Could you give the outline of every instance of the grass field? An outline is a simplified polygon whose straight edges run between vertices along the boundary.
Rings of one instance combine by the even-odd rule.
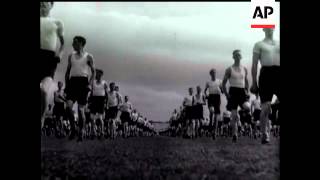
[[[69,179],[144,179],[151,179],[160,180],[164,179],[173,180],[180,179],[186,180],[190,179],[209,180],[249,180],[253,179],[266,180],[275,180],[280,179],[279,139],[272,139],[270,144],[266,145],[261,145],[259,140],[252,140],[242,136],[236,144],[231,143],[231,139],[219,138],[215,141],[208,138],[200,138],[195,140],[167,137],[138,137],[125,139],[119,138],[115,140],[86,140],[80,143],[73,141],[44,137],[41,141],[41,175],[42,179]]]

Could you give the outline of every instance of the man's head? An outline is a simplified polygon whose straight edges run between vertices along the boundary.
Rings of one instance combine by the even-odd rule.
[[[189,95],[192,95],[193,93],[193,88],[191,87],[187,90],[189,91]]]
[[[109,86],[110,86],[110,90],[113,91],[115,90],[115,83],[113,82],[111,82]]]
[[[97,80],[101,80],[102,77],[104,72],[102,71],[104,70],[96,69],[96,78]]]
[[[200,94],[202,89],[201,88],[200,86],[197,86],[197,93]]]
[[[271,38],[272,37],[273,37],[274,28],[263,28],[264,34],[265,32],[265,37]]]
[[[241,52],[239,49],[237,49],[233,51],[233,58],[235,62],[235,63],[239,63],[242,57]]]
[[[119,92],[119,86],[115,86],[115,91]]]
[[[86,44],[86,39],[84,37],[80,36],[75,36],[73,39],[73,43],[72,45],[75,51],[79,51],[78,52],[83,49]]]
[[[129,98],[128,96],[125,96],[124,100],[125,98],[125,102],[128,102]]]
[[[212,68],[209,73],[212,78],[214,79],[216,75],[216,70],[213,68]]]
[[[54,2],[40,2],[40,16],[47,17],[49,14],[51,9],[52,9]]]
[[[58,89],[61,90],[63,86],[63,84],[60,80],[58,83]]]

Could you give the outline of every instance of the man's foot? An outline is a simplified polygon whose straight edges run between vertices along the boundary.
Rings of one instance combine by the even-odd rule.
[[[268,140],[264,139],[262,139],[261,144],[268,144],[270,142]]]
[[[71,133],[68,139],[71,140],[73,140],[75,138],[75,134],[73,133]]]
[[[238,139],[239,138],[235,135],[233,135],[232,140],[232,142],[236,143]]]
[[[215,140],[216,138],[216,134],[214,132],[212,135],[212,139]]]
[[[82,142],[83,140],[83,139],[82,135],[80,135],[77,140],[77,142]]]
[[[95,136],[93,135],[91,135],[90,139],[93,140],[94,140]]]
[[[263,144],[267,144],[271,141],[270,140],[267,134],[263,134],[262,137],[261,143]]]

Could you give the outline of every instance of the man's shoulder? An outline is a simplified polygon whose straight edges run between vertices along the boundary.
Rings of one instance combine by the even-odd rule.
[[[52,21],[58,26],[62,26],[63,24],[62,20],[54,18],[52,18]]]
[[[108,85],[107,84],[106,80],[102,80],[102,84]]]
[[[260,46],[264,44],[265,44],[264,40],[259,40],[261,41],[257,41],[255,44],[255,46]]]
[[[234,66],[232,65],[230,66],[228,66],[225,71],[227,72],[231,72],[232,67]]]
[[[63,24],[62,20],[52,17],[45,17],[47,18],[42,18],[46,20],[46,21],[50,21],[48,22],[53,23],[57,25],[58,26],[62,26]]]
[[[87,52],[85,53],[88,55],[86,55],[88,59],[91,58],[93,59],[93,55],[91,53]]]
[[[247,71],[247,67],[243,65],[241,65],[242,68],[246,71]]]
[[[68,55],[68,58],[70,58],[77,52],[74,51],[72,52]]]

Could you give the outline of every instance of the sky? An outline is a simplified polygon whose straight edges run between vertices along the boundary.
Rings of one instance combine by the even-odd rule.
[[[249,69],[249,82],[251,82],[251,63],[253,44],[265,38],[262,29],[250,29],[252,15],[250,2],[56,2],[50,14],[53,17],[63,21],[65,32],[65,50],[63,58],[57,69],[55,80],[64,82],[64,76],[67,66],[67,57],[72,51],[72,40],[74,36],[79,35],[86,37],[87,43],[85,50],[92,54],[95,60],[96,67],[104,70],[104,79],[108,82],[115,81],[120,87],[120,91],[123,96],[128,95],[135,108],[150,120],[159,121],[167,121],[174,109],[182,105],[183,98],[187,93],[188,87],[195,87],[199,85],[204,89],[205,82],[210,80],[209,71],[212,67],[217,69],[217,77],[222,79],[226,68],[233,64],[232,53],[233,49],[241,49],[243,58],[241,63]],[[277,18],[276,28],[274,36],[277,41],[280,37],[279,24],[279,2],[275,10]],[[225,109],[226,100],[223,96],[221,109]],[[163,129],[165,123],[157,127]]]

